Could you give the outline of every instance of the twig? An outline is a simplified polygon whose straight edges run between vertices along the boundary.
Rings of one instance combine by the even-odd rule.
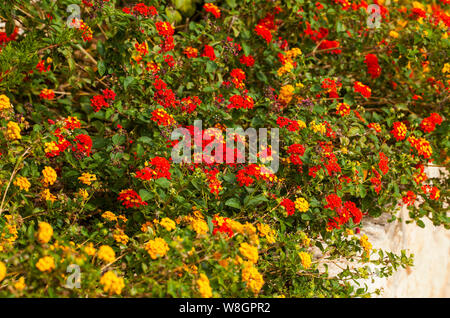
[[[29,151],[31,148],[30,146],[29,148],[25,150],[25,151],[17,160],[17,162],[12,173],[6,188],[3,196],[2,201],[0,205],[0,217],[3,211],[3,208],[4,202],[6,198],[7,193],[11,184],[11,183],[19,169],[18,168],[21,162],[21,161]]]

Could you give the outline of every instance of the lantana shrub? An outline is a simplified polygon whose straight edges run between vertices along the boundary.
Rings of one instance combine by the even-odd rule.
[[[0,297],[364,297],[373,295],[363,280],[388,276],[400,268],[413,265],[413,255],[374,249],[365,232],[363,220],[390,213],[390,222],[414,222],[423,227],[425,218],[448,229],[448,178],[429,178],[425,172],[430,165],[449,169],[448,151],[450,70],[449,51],[450,6],[448,0],[432,1],[293,0],[279,1],[150,1],[136,2],[108,0],[10,1],[0,3],[0,19],[5,25],[0,44]],[[172,150],[181,141],[170,138],[173,130],[183,128],[193,147],[206,148],[212,141],[202,138],[198,144],[193,137],[215,127],[224,135],[227,128],[279,129],[279,150],[270,144],[257,154],[257,162],[220,162],[208,157],[181,163],[173,161]],[[409,219],[398,220],[397,210],[407,205]],[[204,131],[195,130],[195,120],[201,120]],[[269,167],[277,157],[280,163],[277,171]],[[342,269],[336,273],[327,271],[334,263]],[[245,154],[236,151],[232,157],[244,159]],[[213,139],[225,143],[219,132]]]

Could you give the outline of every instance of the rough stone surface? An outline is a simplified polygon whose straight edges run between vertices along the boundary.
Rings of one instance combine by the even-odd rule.
[[[368,237],[374,248],[379,248],[399,254],[402,249],[414,254],[414,266],[404,269],[400,269],[391,277],[382,279],[378,278],[372,283],[369,284],[371,289],[382,288],[382,293],[379,297],[450,297],[450,232],[442,227],[436,227],[428,220],[424,220],[425,228],[421,228],[413,223],[407,224],[398,222],[381,225],[369,220],[364,227],[364,232]],[[400,212],[400,216],[407,220],[407,209],[403,207]]]
[[[363,228],[374,248],[379,248],[399,254],[402,249],[414,254],[414,267],[398,270],[393,276],[383,279],[377,279],[370,284],[370,288],[382,288],[383,292],[379,297],[450,297],[450,231],[442,227],[436,227],[427,219],[423,219],[426,228],[421,228],[413,223],[397,222],[387,223],[388,216],[386,215],[378,219],[370,219],[366,220]],[[448,173],[434,167],[425,169],[429,178],[438,178]],[[404,220],[408,220],[408,211],[406,207],[402,207],[399,212],[399,217]]]
[[[414,223],[406,224],[405,220],[409,220],[408,209],[404,206],[397,211],[397,216],[402,222],[396,221],[389,223],[390,215],[386,213],[377,218],[363,218],[362,233],[367,235],[374,249],[378,249],[399,254],[404,250],[409,254],[414,254],[414,266],[405,269],[401,268],[388,278],[380,278],[373,274],[370,279],[358,281],[362,285],[367,284],[369,291],[381,290],[379,297],[450,297],[450,231],[441,226],[436,228],[429,219],[422,219],[425,224],[425,228],[421,228]],[[348,266],[352,268],[368,265],[372,271],[376,273],[376,266],[372,264],[350,263],[345,259],[331,263],[327,261],[319,265],[319,270],[325,271],[323,264],[327,263],[329,276],[334,276]],[[433,167],[425,170],[429,178],[439,178],[448,173]],[[317,247],[313,252],[314,258],[320,261],[323,256]]]

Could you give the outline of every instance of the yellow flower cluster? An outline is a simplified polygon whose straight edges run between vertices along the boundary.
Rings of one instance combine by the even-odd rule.
[[[6,137],[10,140],[16,140],[21,139],[21,135],[20,134],[21,130],[18,124],[15,122],[10,121],[7,125]]]
[[[322,123],[318,124],[315,123],[315,120],[314,120],[310,123],[310,127],[314,132],[319,133],[323,135],[326,133],[326,128],[325,124]]]
[[[53,230],[51,225],[45,222],[40,222],[39,225],[39,227],[37,235],[37,239],[39,243],[44,244],[49,242],[53,234]]]
[[[49,272],[53,270],[55,267],[55,265],[54,258],[50,256],[47,256],[40,258],[36,264],[36,267],[42,272],[49,271]]]
[[[172,220],[169,218],[166,217],[159,221],[159,225],[163,226],[167,231],[170,231],[175,229],[176,227],[176,223]]]
[[[144,245],[145,250],[146,250],[152,259],[155,259],[159,257],[164,257],[162,256],[166,255],[170,248],[169,247],[165,240],[161,238],[156,238],[153,240],[151,240]]]
[[[442,71],[443,74],[449,73],[447,76],[448,77],[450,77],[450,67],[450,63],[446,63],[443,68]]]
[[[47,188],[42,191],[41,195],[44,200],[54,202],[56,200],[56,196],[53,195],[48,188]]]
[[[295,88],[291,85],[286,85],[282,87],[281,88],[278,98],[284,105],[287,105],[292,99],[294,92]]]
[[[18,233],[16,225],[13,222],[12,216],[10,215],[4,215],[5,218],[7,222],[5,226],[6,231],[2,231],[1,235],[0,236],[0,252],[3,252],[6,246],[13,243],[18,237]]]
[[[57,178],[57,176],[56,171],[52,168],[48,166],[46,166],[43,170],[42,172],[43,176],[43,183],[47,185],[53,185]]]
[[[372,244],[368,241],[368,237],[366,235],[362,235],[360,239],[360,243],[363,248],[365,252],[367,257],[369,257],[371,249],[372,249]]]
[[[399,33],[393,30],[389,32],[389,36],[394,38],[398,38],[399,37]]]
[[[284,51],[285,61],[284,65],[280,67],[277,71],[277,76],[281,76],[286,73],[291,72],[294,67],[294,64],[293,59],[298,56],[302,54],[301,50],[298,48],[294,48],[285,52]]]
[[[102,245],[99,249],[97,253],[98,258],[99,258],[105,262],[108,263],[110,263],[114,261],[116,256],[114,251],[110,246],[106,245]]]
[[[2,111],[10,108],[11,107],[10,100],[7,96],[2,94],[1,96],[0,94],[0,111]]]
[[[257,229],[251,223],[247,222],[244,225],[239,222],[228,218],[227,223],[231,229],[234,233],[238,233],[247,236],[252,244],[257,245],[259,245],[259,238],[257,234]],[[223,223],[224,219],[223,217],[216,216],[216,220],[218,220],[218,224],[219,226]]]
[[[193,209],[193,215],[186,216],[186,217],[180,219],[188,223],[198,235],[205,235],[209,230],[208,224],[207,223],[204,219],[204,217],[200,211],[198,211],[194,206]]]
[[[191,223],[191,225],[195,232],[199,235],[205,235],[209,230],[208,226],[206,221],[202,219],[194,218]]]
[[[114,238],[116,242],[126,245],[128,243],[129,239],[129,237],[125,234],[123,229],[119,228],[116,228],[113,234],[113,238]]]
[[[17,177],[13,183],[16,186],[20,188],[20,190],[23,190],[28,191],[31,185],[27,178],[25,177]]]
[[[111,295],[113,294],[120,295],[122,291],[122,290],[125,286],[124,280],[122,277],[118,277],[114,272],[110,271],[108,271],[102,276],[100,280],[100,284],[103,285],[103,290]]]
[[[242,270],[242,281],[246,283],[247,288],[251,290],[255,294],[259,293],[260,290],[264,284],[264,281],[262,276],[258,271],[256,267],[254,267],[252,263],[248,262],[246,262],[243,269]]]
[[[303,212],[304,212],[308,211],[309,207],[309,203],[304,198],[298,197],[295,201],[295,207],[298,211]]]
[[[97,180],[96,175],[94,174],[86,173],[82,173],[82,176],[81,176],[77,179],[80,180],[83,184],[90,185],[92,184],[92,182]]]
[[[14,283],[14,287],[17,291],[21,291],[25,289],[26,288],[25,279],[23,276],[21,277]]]
[[[299,252],[298,254],[300,258],[302,265],[305,269],[307,269],[311,267],[311,257],[309,253],[303,252]]]
[[[5,278],[6,274],[6,265],[2,262],[0,260],[0,282]]]
[[[297,120],[297,122],[299,126],[300,129],[306,128],[306,123],[302,120]]]
[[[78,193],[76,194],[80,197],[84,200],[86,200],[89,196],[89,192],[88,194],[87,190],[83,189],[79,189]]]
[[[260,236],[264,237],[266,238],[268,243],[271,244],[275,243],[276,231],[272,229],[269,225],[261,223],[257,224],[258,231],[260,232]]]
[[[102,215],[102,217],[112,222],[118,220],[116,215],[110,211],[105,211]]]
[[[307,233],[301,232],[300,231],[301,243],[302,245],[308,247],[310,245],[310,241],[311,241],[306,234]]]
[[[59,151],[59,149],[56,143],[57,142],[52,141],[51,142],[47,142],[43,145],[45,145],[45,150],[44,148],[45,153],[50,153]]]
[[[250,263],[254,264],[257,263],[258,257],[258,251],[257,247],[251,245],[245,242],[243,243],[241,243],[240,246],[239,250],[242,255],[248,259]]]
[[[84,251],[87,255],[92,256],[94,256],[96,252],[96,250],[92,242],[90,242],[85,248],[84,246]]]
[[[200,293],[201,297],[206,298],[211,298],[212,296],[212,290],[210,286],[210,283],[208,278],[205,274],[201,273],[200,276],[200,278],[196,281],[199,293]]]

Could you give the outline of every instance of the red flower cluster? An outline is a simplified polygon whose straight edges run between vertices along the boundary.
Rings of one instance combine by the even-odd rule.
[[[161,45],[162,49],[161,51],[167,52],[173,49],[174,48],[174,44],[173,39],[174,30],[170,23],[165,21],[163,22],[160,21],[155,23],[156,28],[159,35],[163,37],[163,41]]]
[[[16,40],[18,33],[19,30],[16,26],[14,30],[9,36],[5,33],[7,32],[0,32],[0,52],[3,46],[4,47],[8,42]]]
[[[169,67],[173,67],[175,65],[175,61],[172,55],[169,54],[164,56],[164,60],[168,65]]]
[[[389,170],[388,163],[388,158],[383,152],[379,152],[380,161],[379,162],[379,168],[383,175],[387,174]]]
[[[40,60],[36,66],[36,68],[40,73],[44,73],[50,70],[51,69],[51,65],[49,62],[46,67],[45,65],[46,61],[42,60]]]
[[[48,157],[54,157],[59,155],[71,146],[71,142],[66,139],[67,135],[69,135],[67,130],[73,130],[77,128],[81,128],[81,124],[78,119],[73,117],[69,117],[64,120],[64,126],[63,126],[66,130],[60,128],[56,128],[52,133],[58,140],[55,144],[58,149],[53,149],[45,154]],[[54,121],[49,119],[48,122],[52,125],[56,124]],[[74,141],[77,141],[76,137]],[[78,138],[82,139],[83,137]]]
[[[112,103],[115,99],[116,95],[113,90],[107,89],[102,90],[102,95],[96,95],[91,98],[91,105],[93,108],[94,112],[98,112],[99,111],[103,108],[109,108],[112,104]]]
[[[368,72],[373,79],[378,78],[381,74],[381,68],[378,63],[378,59],[376,55],[372,54],[367,54],[365,58],[364,63],[366,63],[368,70]]]
[[[40,95],[39,95],[41,99],[52,100],[54,99],[55,95],[55,93],[50,89],[43,89],[40,93]]]
[[[155,82],[153,83],[155,90],[154,97],[157,102],[157,103],[165,108],[170,108],[168,107],[177,108],[180,103],[180,102],[176,97],[175,93],[169,88],[167,88],[167,84],[157,76],[156,77]]]
[[[210,191],[211,193],[216,195],[217,196],[223,188],[222,186],[222,182],[217,178],[217,174],[219,173],[219,169],[203,169],[207,177],[208,187],[209,185]]]
[[[378,133],[382,132],[381,131],[381,126],[377,123],[369,123],[368,126],[369,129],[373,129]]]
[[[426,133],[429,133],[435,130],[435,126],[441,124],[443,120],[441,116],[439,114],[435,113],[431,113],[429,117],[423,119],[420,125],[420,129]]]
[[[289,159],[291,160],[289,161],[295,165],[301,165],[303,164],[301,158],[299,157],[303,156],[304,152],[305,152],[305,148],[303,145],[299,144],[293,144],[288,147],[288,151],[287,151],[290,155]]]
[[[376,193],[377,193],[378,195],[381,190],[381,181],[379,173],[375,170],[373,170],[376,175],[370,179],[370,181],[372,184]]]
[[[219,8],[213,4],[211,3],[207,3],[202,7],[206,10],[205,11],[212,13],[216,18],[219,18],[221,13]]]
[[[91,137],[85,134],[81,134],[76,136],[74,140],[75,144],[75,145],[72,146],[72,151],[78,156],[85,156],[89,157],[91,153],[92,144],[92,140]]]
[[[171,179],[170,164],[168,160],[162,157],[157,156],[150,160],[149,165],[142,169],[136,172],[136,177],[142,180],[146,180],[157,179],[162,178]]]
[[[157,109],[152,112],[152,117],[151,119],[156,122],[157,122],[158,125],[167,126],[174,124],[175,122],[174,118],[163,109]]]
[[[251,55],[245,56],[247,55],[242,55],[239,60],[241,64],[243,64],[249,67],[252,67],[254,65],[255,61],[253,56]]]
[[[234,95],[229,98],[229,100],[230,104],[226,107],[230,109],[234,108],[238,109],[242,108],[247,109],[252,109],[254,105],[254,101],[252,97],[248,96]]]
[[[325,53],[336,54],[341,54],[343,50],[339,49],[340,45],[341,44],[337,41],[323,40],[319,46],[318,49],[321,50],[326,50]]]
[[[287,213],[288,216],[293,215],[295,212],[295,203],[291,200],[287,198],[286,198],[282,200],[280,204],[282,206],[286,209]]]
[[[306,22],[306,30],[304,31],[305,35],[309,36],[312,41],[317,42],[318,42],[327,37],[329,33],[329,30],[326,28],[321,27],[318,31],[316,30],[311,29],[311,26],[309,22]]]
[[[422,138],[417,138],[413,136],[409,136],[411,137],[408,137],[408,142],[413,146],[411,147],[415,148],[419,155],[423,156],[426,159],[430,158],[432,154],[432,148],[430,144],[426,139]]]
[[[158,15],[158,13],[155,7],[153,6],[147,6],[143,3],[137,3],[132,9],[132,13],[137,16],[138,15],[143,16],[145,17]]]
[[[413,8],[409,17],[413,19],[426,18],[426,12],[423,10],[419,8]]]
[[[260,36],[268,43],[270,43],[272,40],[272,35],[270,31],[266,26],[257,24],[259,25],[256,25],[254,31]]]
[[[244,186],[248,186],[253,184],[255,180],[269,180],[268,178],[268,174],[264,173],[264,171],[261,171],[261,167],[256,164],[250,164],[237,172],[236,177],[238,182],[241,187]]]
[[[138,207],[147,205],[147,203],[143,201],[139,194],[135,191],[131,189],[125,189],[127,190],[123,190],[119,193],[118,200],[123,202],[121,204],[127,208],[131,208],[134,207],[138,208]]]
[[[404,123],[400,122],[394,122],[393,127],[393,128],[391,131],[397,141],[400,141],[405,139],[407,131],[407,128]]]
[[[188,48],[185,48],[183,52],[186,56],[188,58],[196,58],[198,55],[198,50],[196,48],[190,47],[186,47]]]
[[[172,26],[169,22],[164,21],[160,21],[155,23],[156,28],[159,35],[165,37],[173,36],[174,32],[174,30]]]
[[[435,186],[433,186],[425,185],[421,187],[423,191],[425,194],[429,193],[430,195],[430,199],[434,200],[438,200],[440,196],[440,190]]]
[[[328,204],[323,207],[326,209],[331,209],[333,210],[338,208],[342,206],[342,201],[340,197],[338,195],[334,194],[330,194],[325,198],[327,203]]]
[[[339,103],[337,106],[336,110],[336,114],[341,115],[343,117],[349,114],[350,114],[350,106],[348,104],[344,103]]]
[[[287,126],[287,129],[292,132],[296,131],[300,129],[300,125],[299,125],[298,121],[289,119],[290,118],[283,117],[281,116],[277,118],[277,123],[280,127],[284,127]]]
[[[212,61],[213,61],[217,58],[216,57],[213,47],[208,45],[205,45],[204,50],[201,56],[203,57],[203,56],[207,57]]]
[[[328,202],[328,196],[327,199],[327,206],[333,207],[333,208],[338,215],[329,220],[327,229],[332,230],[333,228],[338,229],[344,224],[348,222],[351,217],[354,224],[358,224],[361,220],[363,215],[361,211],[357,208],[355,203],[350,201],[344,202],[343,206],[338,204],[341,202],[334,197],[329,198],[330,202]]]
[[[414,192],[410,191],[408,191],[405,196],[403,196],[402,200],[404,201],[402,202],[408,206],[410,206],[414,204],[416,199],[416,194]]]
[[[370,98],[371,96],[371,91],[370,87],[365,85],[358,81],[355,81],[354,86],[354,91],[357,92],[358,92],[363,96],[367,98]]]
[[[64,120],[65,125],[64,127],[69,130],[73,130],[79,128],[81,128],[81,124],[79,120],[75,117],[69,117]]]
[[[337,161],[337,159],[335,155],[331,153],[325,156],[328,160],[326,164],[324,164],[324,165],[327,170],[329,176],[332,176],[334,172],[335,173],[341,173],[341,168]]]
[[[423,164],[419,164],[415,167],[421,171],[414,173],[413,178],[415,182],[419,185],[426,181],[428,177],[427,176],[424,171],[424,167]]]
[[[232,237],[234,233],[233,232],[231,228],[227,222],[228,220],[228,218],[221,218],[221,220],[220,221],[216,215],[212,220],[213,226],[214,224],[213,235],[215,235],[218,233],[224,233],[228,235],[228,237]]]
[[[342,88],[342,83],[336,81],[329,78],[327,78],[322,81],[321,86],[328,94],[329,96],[329,98],[337,98],[339,97],[338,92],[338,90],[341,86]]]
[[[193,97],[188,96],[188,97],[182,99],[181,102],[181,109],[189,114],[193,112],[197,107],[201,105],[202,102],[198,96],[191,96]]]
[[[237,69],[233,69],[230,73],[231,78],[232,76],[232,81],[236,88],[242,88],[245,86],[244,82],[246,78],[245,72],[241,69],[239,68],[235,68]]]

